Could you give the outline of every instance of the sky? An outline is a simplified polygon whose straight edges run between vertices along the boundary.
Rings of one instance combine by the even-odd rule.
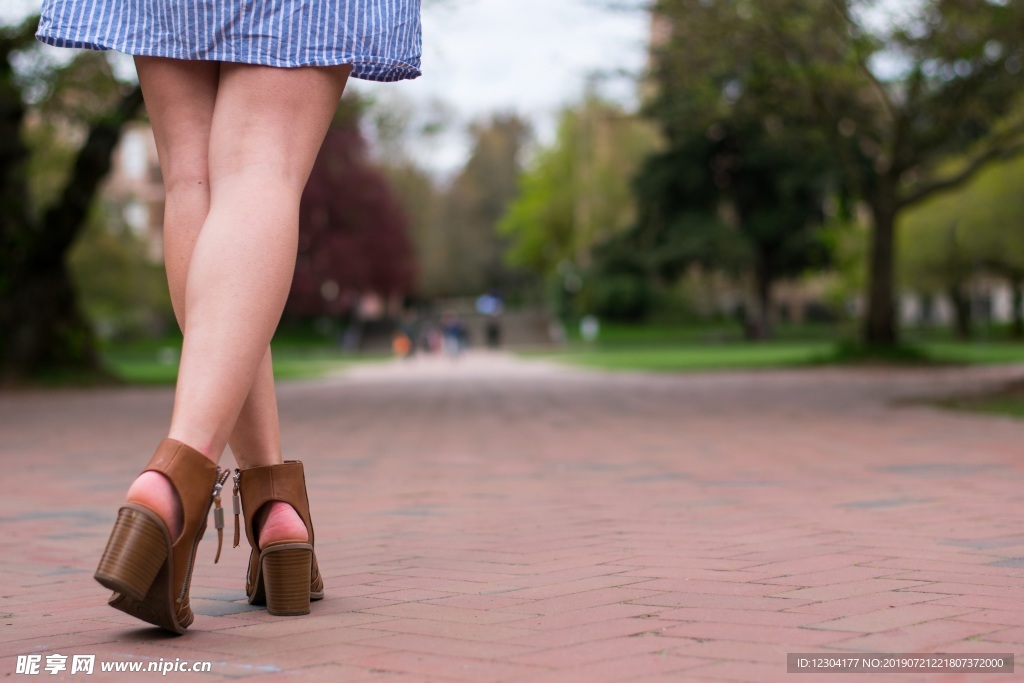
[[[453,171],[463,162],[469,149],[465,125],[496,112],[517,112],[532,124],[538,143],[551,142],[559,109],[580,99],[589,74],[602,74],[600,92],[631,107],[636,105],[635,77],[642,72],[646,58],[649,16],[641,10],[608,9],[606,0],[424,0],[422,76],[416,80],[384,84],[352,81],[351,88],[387,103],[390,97],[406,100],[414,107],[427,108],[439,100],[450,114],[446,133],[416,154],[419,161],[444,174]],[[16,20],[39,7],[39,0],[1,0],[0,21]],[[121,59],[120,67],[130,69],[130,62]]]
[[[649,17],[641,10],[609,10],[598,0],[427,0],[423,12],[423,75],[419,79],[393,84],[356,85],[359,89],[386,97],[383,91],[394,91],[397,96],[425,103],[436,97],[452,108],[456,123],[465,123],[498,111],[519,113],[532,123],[539,142],[551,142],[559,109],[580,99],[589,75],[603,74],[599,88],[604,94],[633,107],[636,103],[636,76],[642,72],[646,61]],[[449,168],[465,155],[465,140],[456,124],[436,151],[436,159],[426,161],[441,169]]]
[[[353,83],[359,91],[385,98],[391,95],[425,103],[437,98],[449,106],[454,116],[445,136],[431,148],[429,158],[420,161],[444,173],[460,166],[468,151],[465,124],[497,112],[516,112],[531,123],[539,143],[548,143],[553,138],[558,111],[581,98],[588,79],[600,75],[599,91],[631,108],[637,104],[636,78],[643,70],[647,57],[648,14],[640,9],[609,9],[599,0],[426,0],[423,10],[423,77],[390,85]]]

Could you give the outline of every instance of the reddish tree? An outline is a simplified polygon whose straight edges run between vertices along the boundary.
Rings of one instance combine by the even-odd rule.
[[[362,294],[373,293],[386,297],[409,294],[415,279],[415,259],[412,245],[407,235],[409,221],[382,172],[372,166],[367,153],[367,145],[359,130],[357,117],[346,108],[329,130],[314,166],[300,205],[300,232],[295,277],[286,307],[286,316],[346,315]]]

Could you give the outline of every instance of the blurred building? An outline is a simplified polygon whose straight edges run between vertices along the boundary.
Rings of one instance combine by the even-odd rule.
[[[1014,298],[1012,288],[1003,281],[979,276],[971,285],[968,297],[970,316],[973,323],[983,325],[991,323],[1004,324],[1011,322],[1014,316]],[[951,325],[955,320],[955,309],[950,297],[942,294],[926,294],[911,292],[902,292],[899,297],[899,311],[901,324],[905,326],[944,327]]]
[[[120,141],[112,156],[112,166],[101,193],[101,201],[118,213],[125,226],[147,242],[149,258],[155,262],[162,261],[162,234],[165,193],[152,129],[145,122],[131,122],[124,127]]]

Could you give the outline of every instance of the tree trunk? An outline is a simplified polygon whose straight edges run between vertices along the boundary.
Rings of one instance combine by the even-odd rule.
[[[879,178],[880,187],[873,198],[872,207],[873,222],[869,277],[868,306],[863,334],[865,345],[879,347],[894,347],[898,342],[894,284],[895,280],[895,230],[896,206],[894,181],[888,178]]]
[[[956,337],[961,340],[970,340],[973,336],[973,320],[971,295],[963,282],[957,282],[950,287],[948,292],[954,311],[954,332]]]
[[[755,304],[748,316],[747,331],[747,338],[753,340],[762,340],[770,338],[772,334],[771,314],[773,277],[772,269],[767,263],[767,258],[759,258],[755,271]]]
[[[33,270],[20,282],[17,294],[3,302],[2,318],[13,321],[0,367],[0,381],[17,381],[41,375],[53,371],[97,371],[99,366],[92,329],[80,312],[67,268],[62,264],[47,271]]]
[[[85,223],[89,207],[111,165],[111,157],[124,124],[136,115],[142,102],[141,91],[136,87],[124,96],[116,109],[91,127],[85,143],[77,156],[69,179],[59,200],[45,214],[39,224],[9,216],[0,230],[5,244],[13,246],[3,258],[4,271],[0,283],[0,383],[22,381],[52,370],[98,372],[99,362],[91,327],[79,310],[66,262],[67,253]]]

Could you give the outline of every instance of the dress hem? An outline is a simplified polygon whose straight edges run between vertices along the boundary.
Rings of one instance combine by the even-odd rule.
[[[213,51],[202,55],[169,54],[161,50],[130,49],[125,45],[120,45],[113,43],[74,40],[37,31],[36,38],[45,44],[56,47],[106,51],[111,50],[134,56],[159,57],[197,61],[216,61],[266,66],[281,68],[295,68],[315,66],[336,66],[348,64],[353,66],[351,77],[364,80],[383,82],[391,82],[414,79],[422,75],[418,65],[403,61],[353,55],[332,59],[304,60],[246,59]]]

